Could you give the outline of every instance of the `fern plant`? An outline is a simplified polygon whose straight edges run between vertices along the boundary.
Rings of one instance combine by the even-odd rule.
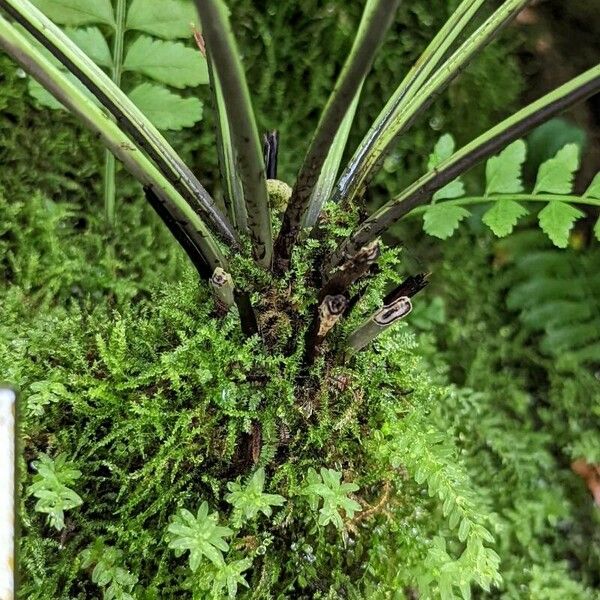
[[[122,551],[116,548],[104,545],[101,541],[84,550],[81,554],[81,569],[87,569],[93,566],[92,575],[92,581],[103,589],[103,600],[134,600],[135,596],[131,594],[138,578],[122,566],[124,557]]]
[[[60,532],[65,526],[65,511],[73,509],[81,505],[84,500],[70,487],[81,476],[81,472],[70,463],[64,455],[57,456],[54,460],[45,455],[41,455],[38,460],[32,464],[37,473],[27,491],[39,500],[34,507],[36,511],[47,514],[49,524]]]
[[[158,129],[176,131],[192,126],[202,118],[202,102],[195,97],[185,97],[172,89],[183,89],[209,83],[206,62],[200,51],[177,40],[191,40],[197,20],[193,4],[186,0],[173,0],[149,2],[142,0],[65,0],[58,2],[51,0],[35,0],[34,4],[55,22],[63,26],[68,37],[96,63],[108,73],[115,84],[124,89],[131,100]],[[115,157],[107,151],[104,172],[104,191],[106,214],[111,223],[114,219],[116,191],[115,182]],[[30,92],[41,104],[55,110],[64,107],[32,78],[29,85]]]
[[[428,414],[428,422],[456,440],[465,468],[477,490],[471,501],[476,500],[481,514],[487,504],[493,507],[494,517],[487,528],[496,535],[495,551],[500,555],[501,590],[482,597],[501,597],[509,599],[552,597],[596,598],[597,586],[594,574],[599,557],[594,547],[599,531],[595,524],[597,509],[583,481],[579,482],[569,463],[579,460],[597,465],[600,447],[598,442],[600,383],[591,371],[575,363],[568,353],[550,359],[539,352],[539,335],[532,336],[505,306],[506,293],[515,284],[536,279],[536,272],[513,273],[515,264],[530,255],[546,252],[570,262],[569,254],[575,250],[558,251],[540,231],[521,231],[498,243],[490,236],[477,240],[475,232],[459,236],[454,244],[445,246],[438,273],[445,289],[446,320],[422,335],[435,338],[432,349],[420,344],[438,378],[455,383],[451,392]],[[577,251],[573,264],[591,249]],[[455,265],[462,260],[465,268],[458,270]]]
[[[240,525],[242,521],[254,519],[260,513],[267,517],[271,516],[273,511],[272,507],[282,506],[286,499],[282,496],[278,494],[268,494],[263,492],[265,480],[265,470],[261,466],[252,476],[244,488],[237,482],[228,482],[229,493],[226,497],[226,501],[234,506],[235,514],[232,521]]]
[[[545,354],[555,357],[567,366],[571,362],[593,365],[600,363],[600,306],[598,300],[600,288],[600,278],[595,267],[600,256],[597,248],[570,248],[563,252],[548,246],[541,237],[527,231],[518,235],[506,252],[507,268],[502,281],[508,290],[507,303],[508,308],[519,312],[520,320],[528,333],[541,335],[540,348]]]
[[[204,557],[218,567],[224,564],[223,553],[229,549],[228,543],[223,539],[230,536],[234,533],[231,529],[217,525],[218,519],[218,513],[209,514],[208,502],[202,502],[195,516],[186,509],[181,509],[167,529],[171,537],[169,547],[174,549],[179,556],[186,550],[190,551],[189,562],[190,568],[193,572],[197,570]]]
[[[539,169],[533,190],[525,194],[522,179],[522,168],[526,158],[526,143],[522,140],[517,140],[496,156],[489,159],[486,164],[486,183],[484,195],[478,196],[467,196],[462,181],[458,178],[437,191],[432,197],[431,204],[415,211],[423,213],[424,230],[431,235],[443,239],[450,237],[457,228],[460,222],[471,214],[465,206],[491,203],[491,207],[482,215],[482,221],[499,237],[508,236],[520,219],[528,213],[522,202],[544,203],[538,214],[539,225],[557,247],[566,248],[568,244],[569,234],[576,220],[585,215],[575,204],[600,207],[600,172],[596,176],[582,196],[573,195],[573,178],[579,167],[579,147],[575,144],[568,144],[559,150],[554,157],[542,163]],[[429,168],[434,169],[454,152],[454,142],[451,136],[445,135],[438,142],[429,160]],[[600,241],[600,218],[594,228],[595,235]]]
[[[399,0],[367,0],[352,48],[323,112],[287,201],[274,208],[270,191],[287,187],[266,181],[277,177],[278,135],[268,134],[262,146],[249,90],[224,1],[197,0],[202,34],[196,37],[206,52],[226,206],[222,209],[140,109],[62,30],[26,0],[0,0],[0,46],[103,141],[142,186],[147,200],[188,255],[212,300],[212,311],[183,286],[155,325],[145,327],[143,343],[132,338],[121,319],[104,329],[105,337],[95,337],[93,369],[80,385],[93,387],[93,397],[118,411],[140,410],[122,391],[135,389],[140,397],[155,396],[161,407],[146,408],[158,420],[168,413],[171,427],[143,429],[136,444],[155,434],[160,443],[142,450],[125,468],[136,470],[136,486],[128,503],[140,544],[140,522],[163,513],[172,496],[166,493],[137,517],[131,507],[148,499],[147,484],[187,487],[178,506],[184,506],[200,481],[218,502],[230,468],[240,475],[253,465],[274,467],[273,483],[291,499],[302,492],[305,470],[313,478],[305,488],[310,504],[319,507],[321,528],[306,528],[306,515],[293,512],[298,503],[289,501],[274,517],[269,530],[246,539],[239,561],[256,557],[275,539],[285,559],[265,555],[259,568],[223,558],[234,530],[218,524],[219,514],[203,502],[195,516],[181,507],[167,529],[168,545],[180,556],[188,550],[191,570],[229,568],[218,577],[232,593],[246,569],[259,591],[316,597],[318,593],[351,595],[381,586],[380,598],[401,586],[416,586],[425,597],[468,598],[474,583],[486,590],[500,581],[498,557],[493,549],[492,518],[487,516],[454,453],[425,424],[431,394],[409,352],[412,339],[392,329],[409,314],[416,296],[427,284],[427,274],[398,274],[398,252],[383,246],[380,238],[394,223],[433,200],[426,226],[446,235],[465,214],[463,188],[457,178],[479,162],[509,147],[488,165],[488,201],[497,191],[503,194],[486,218],[499,231],[508,230],[522,210],[515,198],[523,149],[519,139],[535,126],[600,90],[599,64],[512,115],[459,150],[445,137],[431,159],[428,172],[365,219],[362,199],[387,153],[472,59],[528,4],[527,0],[506,0],[481,21],[485,0],[463,0],[397,88],[346,166],[342,166],[347,137],[374,56],[395,16]],[[576,211],[563,197],[577,164],[569,147],[541,169],[534,193],[549,193],[541,225],[562,244]],[[442,521],[433,519],[434,531],[405,514],[420,533],[414,543],[399,535],[394,521],[401,518],[406,499],[435,512],[420,496],[424,483],[441,504]],[[260,471],[251,494],[265,514],[281,498],[263,498]],[[244,489],[233,486],[229,499],[247,514],[255,514]],[[200,437],[188,438],[208,423],[213,426],[204,457],[196,456]],[[173,464],[169,451],[185,438],[189,452],[175,460],[181,480],[172,480]],[[129,438],[145,420],[140,413],[114,436]],[[339,554],[339,543],[354,534],[361,540],[344,557]],[[34,39],[79,81],[75,84],[40,51]],[[308,470],[324,450],[327,461],[319,474]],[[112,432],[94,445],[89,456],[114,439]],[[206,475],[194,470],[204,458],[211,461]],[[288,555],[287,531],[298,543]],[[96,436],[97,426],[91,418],[84,426]],[[596,182],[586,201],[595,205]],[[354,483],[341,483],[347,468]],[[406,565],[396,543],[405,544]],[[372,572],[355,566],[362,563],[375,566]],[[217,372],[196,363],[199,356]],[[348,494],[361,492],[361,503]]]
[[[362,510],[361,504],[347,495],[360,489],[355,483],[341,483],[342,474],[332,469],[321,468],[319,474],[313,469],[308,472],[307,478],[309,482],[303,492],[308,498],[313,510],[319,510],[318,524],[324,527],[330,523],[340,530],[344,528],[344,523],[340,510],[343,510],[346,517],[352,519],[355,513]],[[322,500],[322,507],[318,507]]]

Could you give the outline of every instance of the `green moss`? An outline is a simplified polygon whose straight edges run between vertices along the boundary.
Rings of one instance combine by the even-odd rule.
[[[348,365],[315,365],[310,381],[297,382],[300,355],[265,354],[256,341],[243,341],[235,313],[216,321],[211,296],[178,252],[156,261],[161,236],[144,238],[145,218],[118,246],[91,221],[79,232],[70,227],[82,217],[73,205],[49,202],[36,194],[30,203],[2,204],[6,282],[0,290],[0,372],[21,389],[25,449],[23,491],[22,596],[29,598],[97,598],[115,586],[136,598],[207,597],[239,567],[251,588],[238,587],[239,598],[385,597],[386,591],[419,588],[434,595],[440,585],[457,590],[460,581],[487,584],[497,578],[489,535],[489,517],[449,441],[426,424],[428,411],[444,394],[422,370],[413,338],[406,328],[382,337],[373,352],[362,354]],[[182,507],[195,512],[204,500],[220,515],[221,524],[235,529],[226,558],[228,571],[211,571],[208,563],[192,575],[185,556],[177,557],[168,544],[167,528]],[[69,480],[69,489],[83,500],[81,506],[67,505],[60,531],[48,524],[45,512],[36,512],[31,462],[45,454],[81,471],[81,477]],[[349,506],[359,503],[362,509],[350,517],[339,503],[343,526],[318,521],[325,506],[304,493],[312,471],[333,469],[350,485]],[[287,500],[268,514],[242,520],[228,500],[232,482],[244,480],[258,467],[266,468],[265,493],[278,494]],[[122,261],[116,280],[112,264],[98,260],[107,244]],[[461,506],[458,518],[438,513],[439,501]],[[398,261],[391,255],[384,260],[380,290]],[[426,470],[414,453],[415,448],[427,449]],[[137,259],[124,259],[129,242],[137,251]],[[458,531],[465,518],[470,524],[468,538]],[[442,552],[440,533],[449,541]],[[444,472],[442,484],[431,477]],[[476,549],[488,558],[475,560]],[[423,494],[426,485],[435,499]],[[364,310],[377,300],[369,297]]]
[[[16,195],[22,200],[27,193],[42,188],[50,199],[64,201],[88,201],[99,196],[99,169],[101,149],[94,137],[78,128],[76,119],[65,112],[34,108],[27,91],[27,76],[3,53],[0,57],[0,162],[2,166],[1,183],[9,197]]]

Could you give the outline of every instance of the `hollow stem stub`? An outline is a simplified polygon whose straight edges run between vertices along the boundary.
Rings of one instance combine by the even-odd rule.
[[[412,304],[410,298],[402,296],[390,304],[382,307],[374,313],[350,335],[347,344],[347,355],[358,352],[370,343],[379,335],[395,323],[408,315],[412,309]]]
[[[15,395],[14,391],[8,388],[0,387],[0,600],[13,600],[15,592],[14,560],[15,538],[15,447],[16,442]]]
[[[234,286],[232,276],[222,268],[218,267],[214,270],[209,282],[217,311],[220,316],[226,315],[235,302],[234,291]]]
[[[381,249],[379,239],[376,239],[363,247],[352,257],[345,262],[333,275],[326,283],[319,293],[319,300],[322,301],[326,296],[345,293],[351,285],[367,274],[370,269],[379,258]]]
[[[312,321],[305,335],[305,349],[304,366],[309,367],[313,365],[320,346],[329,332],[342,317],[348,305],[348,300],[344,294],[337,294],[335,295],[327,295],[315,309],[315,313]]]

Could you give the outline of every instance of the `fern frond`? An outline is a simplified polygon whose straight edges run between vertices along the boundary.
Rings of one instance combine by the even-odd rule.
[[[396,222],[421,206],[428,204],[436,193],[476,164],[504,148],[541,123],[576,103],[594,94],[600,87],[600,65],[597,65],[514,114],[454,153],[420,178],[370,216],[328,256],[322,270],[329,272],[344,261],[345,257],[352,256],[362,247],[380,235]],[[551,229],[562,242],[564,234],[565,223],[573,217],[570,210],[568,214],[553,215],[553,220],[558,221]],[[600,201],[586,198],[585,203],[599,205]],[[567,223],[567,232],[571,224]]]
[[[451,529],[456,531],[457,538],[463,545],[458,557],[453,557],[446,547],[446,540],[440,536],[435,538],[428,552],[419,581],[419,587],[426,596],[432,593],[432,585],[443,598],[455,598],[453,588],[458,587],[463,598],[469,598],[471,584],[475,583],[487,590],[501,582],[499,571],[500,558],[492,547],[495,539],[490,531],[495,522],[464,466],[457,460],[456,451],[448,441],[447,437],[430,424],[419,411],[414,411],[399,422],[389,445],[389,458],[392,465],[404,467],[419,485],[427,484],[429,496],[434,497],[441,503],[441,511]],[[444,565],[443,570],[436,569],[434,565]]]
[[[454,180],[433,195],[431,204],[414,210],[411,215],[423,213],[424,229],[428,234],[443,239],[450,237],[457,229],[460,222],[471,214],[466,206],[491,203],[491,207],[482,215],[482,220],[497,237],[504,237],[510,234],[521,218],[529,213],[522,202],[544,203],[538,214],[539,225],[557,247],[567,248],[570,232],[576,220],[584,216],[583,212],[573,205],[577,204],[600,207],[600,188],[597,183],[600,179],[599,173],[583,195],[573,195],[573,179],[579,167],[579,150],[576,144],[567,144],[553,157],[540,165],[533,192],[524,193],[522,181],[522,171],[527,149],[524,140],[518,140],[487,161],[485,193],[479,196],[467,196],[460,179]],[[441,137],[429,163],[431,170],[452,153],[454,145],[452,138],[447,135]],[[600,229],[597,224],[595,231],[599,240]],[[440,153],[440,148],[449,148],[446,152]]]
[[[526,243],[516,256],[505,277],[510,288],[507,298],[508,308],[519,312],[522,323],[530,332],[542,334],[541,348],[547,355],[558,356],[568,353],[582,363],[600,363],[600,274],[597,267],[600,256],[600,251],[596,248],[584,252],[571,249],[559,252],[552,248],[538,249],[528,253]],[[539,238],[528,243],[539,244]]]

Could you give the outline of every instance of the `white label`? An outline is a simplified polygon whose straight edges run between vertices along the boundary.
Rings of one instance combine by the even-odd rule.
[[[15,448],[15,395],[12,390],[0,387],[0,600],[14,600],[14,526],[15,522],[14,507],[15,484],[14,480]]]

